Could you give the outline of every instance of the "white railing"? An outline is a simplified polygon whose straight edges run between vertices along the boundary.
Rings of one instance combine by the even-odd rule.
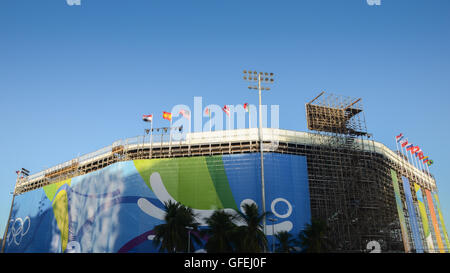
[[[192,145],[222,143],[227,142],[259,141],[259,135],[258,128],[250,128],[248,129],[243,129],[219,131],[187,133],[182,139],[174,138],[170,141],[167,136],[153,135],[139,136],[116,141],[109,145],[98,150],[78,157],[29,176],[18,181],[17,187],[37,181],[45,177],[46,174],[77,164],[81,166],[109,156],[112,154],[113,147],[122,146],[125,150],[140,148],[150,148],[157,149],[160,147],[174,145]],[[272,143],[262,145],[265,151],[275,151],[279,142],[293,143],[307,145],[313,145],[318,143],[317,138],[330,138],[319,134],[287,130],[268,128],[263,128],[262,133],[263,137],[263,141]],[[355,139],[354,145],[361,145],[366,151],[373,152],[384,155],[394,162],[399,163],[412,173],[420,177],[430,185],[435,186],[435,182],[433,178],[415,167],[406,160],[385,146],[384,144],[374,141],[374,146],[367,140],[363,140]]]

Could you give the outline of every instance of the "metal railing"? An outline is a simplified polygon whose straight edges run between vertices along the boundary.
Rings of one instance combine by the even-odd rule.
[[[16,187],[22,186],[44,178],[47,175],[69,167],[75,165],[82,166],[106,157],[112,156],[114,147],[122,146],[124,151],[135,149],[148,149],[151,147],[155,149],[177,145],[195,145],[236,142],[253,141],[259,141],[258,128],[243,129],[206,132],[197,132],[184,134],[179,137],[173,137],[171,139],[166,135],[152,135],[138,136],[117,141],[96,151],[82,155],[78,157],[26,177],[19,179]],[[317,145],[316,138],[331,138],[331,136],[326,136],[312,133],[270,128],[263,128],[263,149],[268,152],[275,151],[280,142],[308,145]],[[373,141],[374,145],[370,145],[369,140],[354,139],[353,145],[361,145],[365,151],[377,153],[383,155],[392,161],[401,164],[409,171],[426,181],[432,186],[435,186],[435,181],[431,174],[425,173],[418,169],[409,162],[397,154],[381,143]],[[346,141],[343,137],[342,141]]]

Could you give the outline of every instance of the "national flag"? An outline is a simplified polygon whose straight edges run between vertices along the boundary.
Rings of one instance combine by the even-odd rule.
[[[401,144],[402,148],[406,146],[407,144],[408,146],[408,140],[406,139],[404,139],[399,142]]]
[[[210,116],[211,113],[210,112],[209,108],[206,108],[205,110],[205,114],[209,116]]]
[[[424,156],[423,151],[420,151],[414,155],[420,159],[418,160],[423,160]]]
[[[245,111],[248,112],[249,112],[249,107],[248,103],[245,103],[243,106]]]
[[[419,146],[413,146],[413,144],[409,145],[406,149],[406,150],[411,152],[412,156],[413,155],[420,149]]]
[[[163,111],[163,119],[165,119],[171,121],[172,119],[172,113],[167,112]]]
[[[397,137],[396,135],[396,141],[398,142],[405,137],[404,136],[401,132]]]
[[[143,115],[143,121],[148,122],[152,122],[153,115]]]
[[[228,106],[226,105],[221,109],[229,116],[230,116],[230,110]]]
[[[180,114],[185,118],[190,120],[190,112],[186,110],[183,110],[183,109],[179,111],[179,115]]]
[[[421,154],[423,158],[423,151],[418,147],[420,146],[416,146],[417,148],[417,149],[414,153],[415,156],[417,157]]]

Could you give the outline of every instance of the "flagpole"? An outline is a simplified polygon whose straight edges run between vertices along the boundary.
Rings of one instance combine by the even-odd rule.
[[[417,152],[413,154],[415,162],[416,162],[417,166],[417,167],[421,172],[423,170],[418,161]]]
[[[251,122],[250,109],[248,105],[248,110],[249,116],[248,114],[249,118],[249,130],[251,127]]]
[[[400,150],[399,147],[399,141],[401,140],[397,140],[395,136],[394,138],[396,142],[396,144],[397,150],[399,154],[402,169],[408,173],[406,166],[408,165],[405,162],[404,164],[405,158],[404,160],[403,155],[404,157],[402,145],[400,143]],[[403,244],[405,249],[406,254],[410,252],[410,244],[408,236],[404,236],[406,237],[402,239],[404,240]],[[405,234],[404,235],[402,231],[402,236],[407,234]]]
[[[405,144],[405,147],[402,146],[402,152],[404,148],[405,150],[405,155],[407,158],[407,162],[411,164],[412,166],[412,163],[409,157],[407,147],[406,149],[407,145],[408,147],[409,141],[406,146]],[[405,140],[408,141],[408,139]]]
[[[171,156],[172,136],[171,132],[172,128],[172,116],[170,116],[170,120],[169,135],[169,155]]]
[[[189,110],[189,120],[188,118],[189,126],[189,131],[186,133],[190,133],[191,131],[191,125],[192,127],[191,120],[191,113]],[[180,140],[180,142],[182,138],[181,136]],[[187,137],[186,135],[185,138]]]
[[[429,175],[431,176],[431,174],[429,170],[429,169],[428,165],[429,167],[428,163],[424,163],[424,165],[425,165]]]
[[[146,131],[144,128],[144,132],[142,146],[142,155],[141,153],[143,159],[144,157],[144,152],[145,138]]]
[[[423,160],[420,160],[420,161],[422,165],[423,170],[426,176],[427,184],[431,184],[430,181],[429,171],[427,169],[426,164],[423,163]]]
[[[417,152],[413,153],[412,154],[412,150],[410,150],[410,152],[412,155],[414,162],[414,164],[418,170],[422,170],[418,162],[417,161]],[[420,146],[419,149],[420,151]]]
[[[152,148],[153,138],[152,134],[153,130],[153,113],[152,115],[151,125],[150,134],[150,160],[152,157]]]

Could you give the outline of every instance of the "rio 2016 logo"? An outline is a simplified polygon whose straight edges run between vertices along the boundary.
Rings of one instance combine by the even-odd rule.
[[[379,242],[377,241],[372,241],[368,242],[368,243],[366,247],[370,254],[371,253],[381,253],[381,246]]]

